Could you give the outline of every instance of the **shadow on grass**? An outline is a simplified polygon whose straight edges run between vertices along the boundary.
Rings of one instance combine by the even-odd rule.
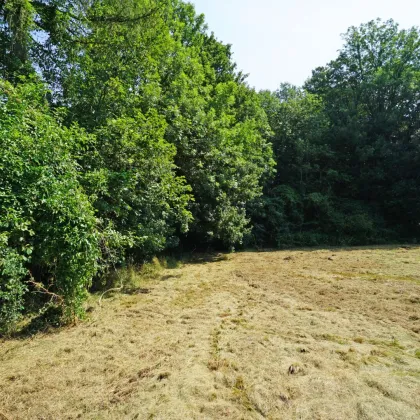
[[[227,261],[230,259],[229,254],[224,254],[215,252],[215,253],[192,254],[183,258],[184,262],[188,264],[202,264],[219,262],[223,261]]]
[[[295,246],[276,248],[245,248],[237,251],[237,253],[245,253],[249,252],[256,253],[264,253],[281,252],[288,251],[293,252],[298,251],[305,252],[328,251],[341,252],[339,251],[347,252],[365,250],[390,250],[390,251],[402,249],[407,251],[412,250],[420,249],[420,244],[379,244],[377,245],[363,245],[355,246],[347,245],[339,246],[341,245],[334,246],[328,245],[306,246]]]
[[[53,333],[64,326],[62,320],[62,308],[54,306],[48,306],[41,314],[37,315],[32,318],[24,325],[20,328],[6,336],[5,339],[27,339],[33,336],[38,334],[42,334]]]

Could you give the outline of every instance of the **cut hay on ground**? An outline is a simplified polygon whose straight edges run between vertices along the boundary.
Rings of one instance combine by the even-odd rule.
[[[149,289],[150,293],[105,296],[100,307],[93,301],[89,320],[74,327],[30,338],[0,342],[0,418],[15,419],[306,419],[420,419],[420,248],[400,247],[374,248],[242,253],[210,261],[195,261],[180,268],[162,271],[159,279],[142,284],[143,291]]]

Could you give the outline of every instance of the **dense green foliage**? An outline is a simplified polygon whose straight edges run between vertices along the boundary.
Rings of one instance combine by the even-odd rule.
[[[68,128],[61,126],[59,116],[50,114],[44,99],[45,91],[39,84],[30,82],[22,83],[15,89],[9,82],[0,82],[0,143],[2,152],[0,158],[0,253],[1,257],[0,310],[0,329],[16,319],[23,304],[23,296],[28,287],[28,280],[35,282],[34,275],[44,278],[44,289],[48,288],[61,298],[66,307],[66,317],[70,318],[80,313],[82,301],[96,268],[99,252],[99,247],[95,215],[91,204],[79,181],[79,168],[75,158],[82,153],[89,142],[89,136],[75,126]]]
[[[241,244],[251,228],[247,204],[261,195],[264,182],[272,174],[274,163],[268,135],[270,128],[257,93],[247,86],[231,59],[230,47],[223,44],[207,33],[203,16],[197,16],[192,5],[177,0],[91,1],[42,0],[38,1],[11,0],[0,4],[1,28],[0,46],[2,54],[0,68],[6,89],[22,100],[20,112],[25,115],[37,108],[46,121],[34,118],[29,153],[10,158],[9,167],[19,167],[18,158],[44,181],[43,172],[33,165],[32,158],[43,168],[51,167],[51,177],[56,176],[41,193],[33,190],[24,194],[18,181],[38,186],[34,174],[20,173],[20,179],[5,167],[1,170],[16,190],[6,191],[12,201],[0,204],[6,220],[11,211],[28,232],[19,236],[5,223],[1,261],[3,325],[17,318],[28,297],[40,291],[59,300],[70,315],[79,314],[82,296],[91,279],[111,266],[121,265],[128,259],[140,262],[163,250],[176,246],[182,241],[186,245],[218,244],[229,247]],[[2,105],[7,107],[1,121],[4,130],[5,147],[23,148],[12,134],[25,129],[25,125],[9,108],[12,100],[6,94]],[[45,201],[61,205],[60,211],[78,220],[55,219],[49,215]],[[50,145],[45,147],[58,162],[46,160],[38,147],[40,139]],[[65,242],[70,233],[64,234],[63,229],[78,229],[73,241]],[[70,180],[76,185],[59,188],[56,183]],[[31,259],[21,250],[19,241],[33,253]],[[36,134],[48,122],[51,127],[47,134]],[[29,101],[25,99],[27,90],[38,93]],[[75,256],[67,268],[67,253]],[[27,206],[21,212],[17,200]],[[81,278],[71,277],[74,268]]]
[[[315,70],[302,89],[284,84],[276,93],[264,92],[260,94],[274,134],[272,139],[277,165],[277,176],[266,185],[266,194],[258,206],[253,208],[256,227],[255,233],[258,243],[276,245],[361,244],[385,242],[391,240],[416,240],[420,233],[420,37],[418,29],[400,30],[394,22],[373,21],[358,28],[350,28],[344,37],[345,44],[338,58],[324,67]]]
[[[244,243],[268,246],[368,243],[396,239],[414,239],[419,233],[420,203],[419,30],[400,31],[394,22],[374,22],[349,30],[340,56],[323,68],[316,69],[302,89],[285,84],[276,92],[256,92],[247,85],[245,76],[236,71],[230,48],[208,33],[203,16],[196,14],[192,5],[179,0],[10,0],[0,2],[0,209],[0,330],[7,332],[32,303],[60,305],[67,320],[81,315],[84,296],[95,276],[130,259],[139,263],[162,251],[182,244],[186,247],[211,246],[230,248]]]

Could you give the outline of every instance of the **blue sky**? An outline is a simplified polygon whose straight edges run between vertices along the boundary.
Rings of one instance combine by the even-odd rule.
[[[300,85],[311,75],[311,70],[335,58],[342,44],[341,35],[348,27],[366,22],[379,17],[386,20],[392,18],[403,28],[420,25],[420,0],[245,0],[191,0],[198,13],[204,13],[210,30],[214,32],[218,39],[233,46],[234,58],[238,65],[238,69],[250,74],[248,80],[249,84],[259,89],[268,89],[275,90],[282,81]]]

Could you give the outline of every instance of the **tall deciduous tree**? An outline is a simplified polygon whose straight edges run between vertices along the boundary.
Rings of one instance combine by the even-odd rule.
[[[330,143],[340,158],[342,170],[349,174],[349,182],[343,186],[348,191],[356,191],[353,195],[380,208],[391,228],[398,226],[404,234],[411,235],[419,231],[420,202],[417,192],[420,186],[418,134],[420,127],[420,35],[418,29],[401,30],[394,21],[382,22],[378,20],[357,27],[351,27],[344,37],[346,43],[338,58],[325,67],[315,70],[306,87],[310,91],[319,95],[324,101],[331,122]]]

